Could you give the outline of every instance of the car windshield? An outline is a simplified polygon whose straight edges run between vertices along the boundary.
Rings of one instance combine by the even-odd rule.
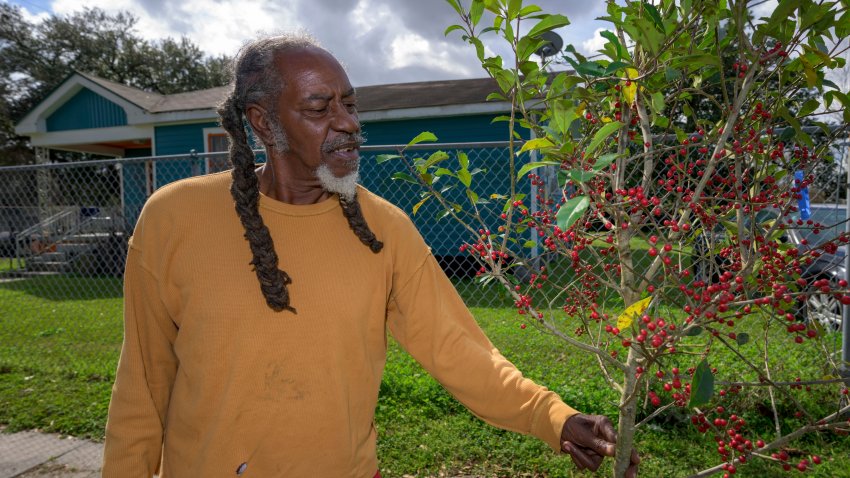
[[[804,225],[799,227],[798,230],[804,239],[806,239],[810,246],[816,246],[836,238],[840,234],[845,231],[846,215],[845,208],[839,205],[833,206],[813,206],[811,208],[811,225],[807,224],[808,220],[804,221]],[[799,214],[797,213],[791,216],[794,221],[799,220]],[[819,224],[821,228],[814,228],[814,224]]]

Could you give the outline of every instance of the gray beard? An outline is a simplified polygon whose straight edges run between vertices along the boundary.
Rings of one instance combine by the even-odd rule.
[[[336,177],[326,164],[322,164],[316,170],[316,176],[325,190],[332,193],[336,193],[349,202],[354,200],[357,184],[359,180],[359,166],[352,172],[342,177]]]

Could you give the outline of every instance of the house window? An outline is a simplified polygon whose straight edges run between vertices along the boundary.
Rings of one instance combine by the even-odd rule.
[[[228,136],[224,133],[209,133],[207,136],[207,153],[212,153],[207,156],[206,167],[208,173],[213,173],[227,170],[231,167],[228,154],[229,142]]]

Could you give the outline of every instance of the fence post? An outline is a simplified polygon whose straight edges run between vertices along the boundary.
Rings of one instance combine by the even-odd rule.
[[[49,170],[43,168],[38,170],[36,175],[37,179],[38,213],[39,222],[44,220],[50,216],[49,206],[50,204],[51,174]],[[35,147],[35,155],[36,163],[40,165],[49,164],[49,149],[42,147]]]

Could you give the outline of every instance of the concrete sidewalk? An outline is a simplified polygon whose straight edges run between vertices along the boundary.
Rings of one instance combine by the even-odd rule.
[[[0,432],[0,478],[99,478],[103,452],[103,444],[75,438],[29,431],[8,434]]]

